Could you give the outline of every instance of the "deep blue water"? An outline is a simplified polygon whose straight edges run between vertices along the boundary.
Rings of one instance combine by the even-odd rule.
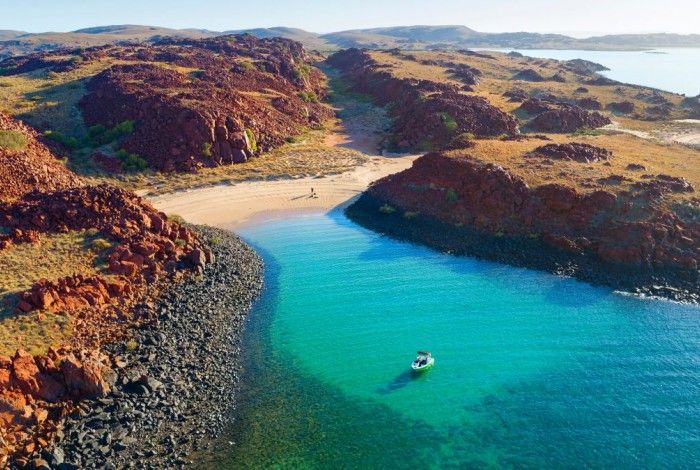
[[[248,362],[238,421],[225,442],[232,441],[212,462],[212,467],[355,468],[519,467],[689,468],[700,462],[700,308],[663,301],[636,298],[545,273],[438,253],[423,247],[398,242],[356,226],[340,214],[294,216],[245,228],[242,235],[263,253],[267,264],[266,291],[251,317],[245,340]],[[418,377],[407,371],[416,349],[430,349],[437,359],[434,369]]]

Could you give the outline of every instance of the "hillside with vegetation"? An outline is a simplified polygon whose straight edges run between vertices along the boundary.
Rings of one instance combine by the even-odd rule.
[[[699,149],[667,141],[660,131],[673,120],[696,117],[697,105],[683,96],[610,80],[594,72],[601,67],[590,62],[537,59],[511,54],[464,51],[407,52],[399,50],[365,51],[353,49],[337,53],[329,59],[356,91],[369,95],[379,104],[386,106],[395,119],[384,145],[391,149],[429,152],[414,163],[413,168],[378,181],[348,212],[353,218],[366,226],[442,249],[557,272],[566,272],[589,281],[689,300],[698,299],[698,264],[700,260],[700,200],[695,193],[700,184]]]

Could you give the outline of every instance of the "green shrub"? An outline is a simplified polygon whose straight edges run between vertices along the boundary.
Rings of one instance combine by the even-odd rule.
[[[458,125],[454,118],[449,114],[445,112],[444,112],[440,114],[440,115],[443,125],[447,130],[451,132],[455,131],[458,127]]]
[[[303,91],[298,93],[299,97],[306,102],[313,103],[318,103],[319,101],[318,97],[315,92],[311,91]]]
[[[599,130],[597,129],[593,129],[585,127],[581,127],[572,135],[577,136],[595,136],[604,135],[604,131]]]
[[[293,136],[290,136],[285,139],[286,142],[292,144],[297,143],[301,141],[302,140],[297,137]]]
[[[447,202],[451,203],[455,203],[459,198],[459,197],[456,191],[450,188],[445,193],[445,198]]]
[[[93,138],[106,132],[107,130],[105,126],[101,124],[97,124],[88,128],[88,135]]]
[[[108,249],[112,247],[112,243],[109,241],[103,238],[96,238],[98,239],[94,239],[91,243],[91,248],[96,251],[103,251]]]
[[[387,204],[383,204],[379,209],[379,212],[386,215],[391,214],[392,214],[397,211],[396,210],[395,208]]]
[[[293,73],[294,73],[295,78],[300,79],[306,81],[308,81],[310,75],[311,69],[309,65],[305,64],[302,64],[295,68]]]
[[[168,214],[167,216],[170,221],[178,224],[182,224],[186,223],[185,219],[181,216],[177,214]]]
[[[204,142],[202,150],[202,153],[204,157],[211,158],[213,154],[212,153],[212,144],[208,142]]]
[[[458,135],[454,137],[450,143],[451,146],[457,148],[462,147],[466,147],[470,146],[472,142],[475,138],[474,134],[466,132]]]
[[[122,148],[114,155],[119,159],[122,164],[123,169],[128,172],[136,172],[145,170],[148,166],[148,162],[139,155],[134,153],[130,153]]]
[[[250,146],[250,148],[253,153],[257,153],[258,149],[257,145],[257,141],[255,135],[251,129],[245,129],[245,132],[248,138]]]
[[[131,352],[135,351],[138,347],[139,345],[137,341],[136,340],[132,338],[125,343],[125,347],[127,351]]]
[[[0,130],[0,148],[11,150],[21,150],[25,149],[28,143],[26,137],[21,132],[12,130]]]

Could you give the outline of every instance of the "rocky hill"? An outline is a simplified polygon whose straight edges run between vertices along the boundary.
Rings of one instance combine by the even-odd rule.
[[[40,142],[35,131],[5,115],[0,115],[0,137],[3,146],[13,143],[13,149],[0,148],[0,174],[3,180],[0,209],[0,254],[6,275],[15,275],[14,279],[31,279],[30,284],[13,289],[3,285],[0,291],[0,324],[4,331],[16,331],[17,352],[0,354],[0,465],[23,466],[31,456],[37,456],[56,435],[62,421],[79,400],[104,396],[116,381],[115,359],[100,350],[103,345],[123,339],[139,322],[133,306],[156,295],[160,289],[181,279],[191,272],[201,272],[213,259],[211,250],[188,228],[170,220],[134,194],[111,186],[86,186],[63,166],[50,148]],[[48,278],[26,255],[57,236],[86,235],[93,242],[80,248],[96,264],[89,273],[77,272]],[[71,325],[70,333],[59,345],[44,337],[43,353],[29,354],[21,346],[22,338],[31,336],[34,329],[41,331],[52,316],[66,315]],[[45,255],[59,258],[68,254],[52,252]],[[4,349],[12,338],[3,338]]]
[[[689,118],[694,111],[683,96],[609,81],[596,74],[597,64],[534,59],[512,54],[451,51],[420,52],[347,50],[331,57],[328,62],[339,69],[353,89],[388,107],[394,118],[392,141],[386,144],[420,150],[434,150],[416,160],[412,168],[379,181],[347,213],[361,224],[398,237],[420,242],[443,250],[574,275],[586,280],[696,302],[700,293],[700,201],[695,193],[700,181],[696,149],[664,143],[650,137],[652,129],[665,127],[672,118]],[[641,131],[633,135],[602,129],[613,121]],[[480,103],[473,113],[467,112],[471,103]]]
[[[382,49],[400,48],[408,50],[427,49],[457,49],[471,47],[513,48],[520,49],[562,49],[637,50],[647,48],[670,47],[700,47],[700,35],[696,34],[687,35],[669,34],[610,35],[580,39],[558,34],[546,34],[522,32],[486,33],[476,31],[465,26],[451,25],[443,26],[403,26],[380,28],[351,30],[324,34],[322,38],[331,43],[343,48],[355,47],[359,48]]]
[[[485,98],[466,93],[478,82],[479,72],[467,69],[455,71],[467,82],[461,85],[433,80],[398,76],[393,74],[368,52],[357,49],[350,49],[335,54],[328,59],[328,63],[342,71],[356,91],[372,96],[380,105],[389,106],[390,112],[395,118],[391,128],[392,140],[388,145],[397,149],[426,150],[454,145],[457,137],[466,134],[482,137],[504,135],[514,135],[517,131],[516,119],[491,105]]]
[[[0,69],[5,77],[29,77],[37,73],[49,74],[55,82],[61,80],[61,73],[80,76],[79,86],[55,96],[65,111],[63,115],[53,116],[50,122],[36,118],[37,123],[49,126],[57,122],[73,120],[76,124],[69,134],[49,134],[74,151],[93,152],[95,162],[108,171],[136,171],[148,168],[163,171],[195,171],[200,168],[240,162],[282,145],[286,140],[333,117],[333,111],[319,102],[325,95],[325,77],[308,63],[306,52],[299,43],[283,39],[257,39],[249,34],[202,39],[164,39],[153,45],[106,46],[17,57],[0,62]],[[44,108],[26,113],[24,117],[31,122]],[[77,107],[78,119],[73,119]]]
[[[0,32],[0,58],[8,57],[69,48],[84,48],[110,44],[131,43],[152,43],[166,37],[179,37],[198,38],[214,36],[220,34],[203,30],[189,29],[181,30],[152,26],[130,25],[110,25],[82,29],[70,32],[58,32],[30,33],[11,31]]]
[[[0,112],[0,179],[0,201],[7,202],[21,197],[31,191],[42,191],[46,192],[64,188],[75,187],[81,184],[77,177],[69,171],[50,149],[35,130],[4,113]]]

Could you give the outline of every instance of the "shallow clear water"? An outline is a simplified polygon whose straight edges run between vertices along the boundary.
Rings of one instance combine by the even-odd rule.
[[[547,466],[684,467],[700,460],[700,308],[663,301],[641,299],[538,272],[441,254],[422,247],[395,241],[358,227],[337,212],[330,215],[307,215],[263,223],[243,230],[243,236],[263,253],[267,266],[266,291],[251,317],[245,340],[249,356],[238,421],[209,466],[341,467],[440,467],[451,466],[542,467]],[[429,349],[437,359],[434,369],[417,377],[407,371],[417,349]]]
[[[651,51],[592,51],[570,50],[518,50],[516,51],[531,57],[550,58],[560,60],[567,60],[579,58],[599,63],[611,69],[602,73],[612,79],[627,83],[648,86],[689,96],[697,96],[700,92],[700,48],[670,48]],[[506,53],[512,49],[505,49]]]

